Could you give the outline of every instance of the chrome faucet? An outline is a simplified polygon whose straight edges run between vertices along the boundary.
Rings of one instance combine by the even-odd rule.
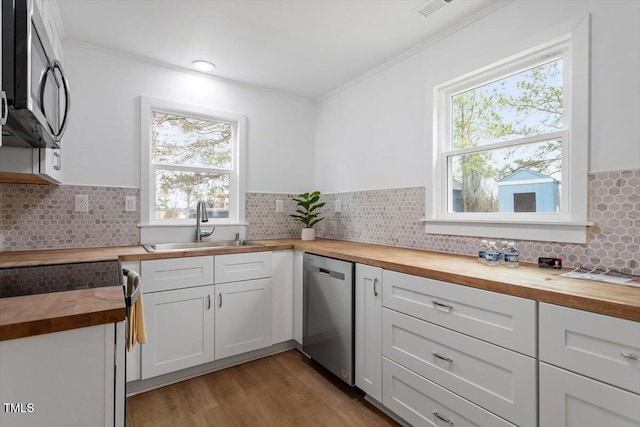
[[[195,242],[201,242],[203,237],[207,237],[213,234],[215,227],[210,231],[206,232],[201,231],[201,223],[205,223],[208,222],[208,218],[206,210],[206,205],[204,200],[200,200],[197,204],[196,215],[196,235]]]

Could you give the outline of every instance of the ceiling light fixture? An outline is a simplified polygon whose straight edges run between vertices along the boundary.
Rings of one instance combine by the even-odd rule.
[[[206,72],[210,72],[214,70],[216,68],[215,64],[212,63],[204,60],[193,60],[192,63],[193,67],[200,71]]]

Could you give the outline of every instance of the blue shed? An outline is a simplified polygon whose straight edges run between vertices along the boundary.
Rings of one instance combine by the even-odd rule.
[[[560,207],[559,182],[555,179],[551,177],[527,168],[522,168],[517,170],[497,183],[498,187],[498,198],[499,212],[558,212]]]

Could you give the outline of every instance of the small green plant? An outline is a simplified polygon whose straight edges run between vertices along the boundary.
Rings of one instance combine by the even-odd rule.
[[[325,205],[325,202],[319,202],[321,193],[318,190],[311,193],[304,193],[297,196],[299,197],[292,199],[297,202],[296,214],[290,214],[291,217],[298,221],[302,222],[306,228],[311,228],[325,218],[319,216],[320,214],[317,210]]]

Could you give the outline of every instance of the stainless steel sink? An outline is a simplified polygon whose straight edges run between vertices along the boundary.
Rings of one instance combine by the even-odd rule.
[[[151,253],[166,252],[173,252],[192,251],[214,249],[222,249],[236,247],[255,247],[264,246],[264,244],[245,240],[229,240],[227,241],[212,241],[200,242],[178,243],[169,243],[147,244],[143,245],[146,251]]]

